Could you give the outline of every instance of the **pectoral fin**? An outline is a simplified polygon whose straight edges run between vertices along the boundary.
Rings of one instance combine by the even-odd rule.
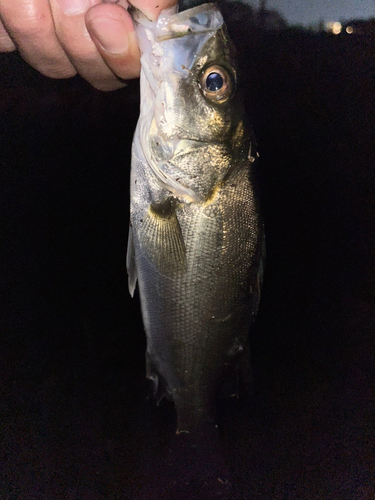
[[[133,297],[136,286],[137,278],[137,274],[135,260],[135,253],[133,237],[133,231],[131,226],[129,226],[128,241],[127,251],[126,264],[128,276],[128,286],[131,297]]]
[[[149,209],[140,229],[140,242],[149,259],[161,274],[165,276],[172,276],[177,273],[184,272],[186,268],[186,251],[181,228],[176,215],[175,202],[172,200],[167,200],[161,204],[155,205],[150,205]]]

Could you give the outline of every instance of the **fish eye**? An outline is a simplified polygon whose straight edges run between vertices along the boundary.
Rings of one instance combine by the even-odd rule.
[[[210,100],[216,102],[223,102],[232,94],[234,87],[232,78],[224,68],[218,65],[214,65],[205,69],[200,78],[200,88],[204,96]]]

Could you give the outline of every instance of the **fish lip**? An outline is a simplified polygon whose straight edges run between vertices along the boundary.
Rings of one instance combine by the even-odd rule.
[[[129,6],[128,11],[135,23],[144,25],[146,28],[150,28],[156,31],[156,39],[160,42],[176,38],[180,38],[189,35],[193,35],[198,33],[211,32],[217,31],[224,23],[224,20],[221,18],[220,26],[214,23],[214,26],[208,25],[206,29],[193,30],[188,24],[184,25],[182,23],[190,20],[202,13],[208,13],[216,12],[221,16],[220,9],[213,3],[205,3],[189,9],[178,12],[178,5],[170,7],[161,11],[157,20],[153,21],[141,10],[135,7],[129,2]]]
[[[127,10],[130,15],[134,23],[140,24],[147,23],[145,24],[151,23],[155,27],[158,22],[159,18],[155,20],[151,19],[140,9],[136,7],[130,2],[128,1],[129,6]],[[163,10],[159,13],[159,17],[164,12],[169,11],[173,15],[178,14],[178,5],[174,5]]]
[[[221,18],[220,26],[214,23],[215,26],[207,25],[206,29],[202,29],[202,25],[198,24],[201,29],[193,29],[188,23],[184,25],[184,21],[188,22],[202,13],[209,15],[214,12],[221,14],[215,3],[204,3],[204,4],[176,13],[169,17],[169,21],[166,23],[162,17],[160,20],[160,24],[158,21],[157,30],[159,33],[157,36],[158,41],[171,40],[169,39],[179,38],[190,35],[198,34],[217,31],[224,23],[223,19]]]
[[[142,24],[142,21],[147,21],[145,22],[150,23],[154,24],[158,21],[154,21],[147,17],[145,13],[144,13],[129,2],[128,12],[130,15],[133,21],[134,22],[138,24]]]

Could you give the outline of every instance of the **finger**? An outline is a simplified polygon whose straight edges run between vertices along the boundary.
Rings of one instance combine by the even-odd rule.
[[[130,0],[130,3],[148,17],[152,21],[156,21],[161,11],[167,8],[172,6],[177,5],[177,0]]]
[[[64,49],[78,73],[95,87],[101,90],[113,90],[126,85],[115,76],[113,72],[104,61],[89,33],[86,26],[85,15],[88,9],[93,6],[99,4],[102,0],[50,0],[57,36]],[[114,7],[112,4],[107,7]]]
[[[9,35],[4,26],[0,20],[0,52],[11,52],[15,50],[16,50],[16,48]]]
[[[128,12],[122,7],[118,5],[101,4],[91,8],[86,15],[86,24],[92,39],[95,43],[98,50],[106,63],[111,70],[122,79],[130,79],[138,77],[140,72],[140,54],[131,18]]]
[[[56,36],[52,17],[48,2],[48,0],[1,0],[1,19],[6,30],[10,36],[14,44],[24,59],[33,67],[45,75],[54,78],[64,78],[73,76],[76,72],[61,46]]]

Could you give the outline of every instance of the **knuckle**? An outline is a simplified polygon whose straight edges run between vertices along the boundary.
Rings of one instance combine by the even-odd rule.
[[[42,2],[37,2],[33,1],[21,2],[19,6],[13,5],[5,11],[2,20],[7,30],[10,34],[12,38],[16,40],[24,38],[38,38],[47,34],[46,32],[53,30],[53,22],[52,15],[48,7],[48,10]],[[13,2],[16,4],[19,2]]]
[[[31,19],[29,18],[24,20],[16,25],[12,27],[12,33],[15,39],[21,40],[26,38],[27,39],[34,38],[32,39],[43,38],[47,35],[45,28],[45,25],[38,19],[33,18]]]
[[[73,66],[69,64],[62,64],[55,61],[48,62],[44,62],[43,64],[37,63],[32,66],[42,74],[47,77],[54,79],[61,79],[70,78],[76,75],[78,73]]]
[[[47,77],[54,79],[63,79],[70,78],[76,75],[77,71],[73,68],[74,69],[68,68],[64,69],[62,68],[50,67],[46,68],[44,67],[42,68],[34,68],[36,69],[42,74]]]
[[[75,76],[77,73],[75,69],[65,55],[63,57],[59,56],[52,56],[49,54],[40,54],[40,53],[36,56],[35,52],[32,52],[31,54],[20,51],[22,58],[27,62],[35,69],[45,76],[51,78],[55,79],[64,78],[69,78]]]
[[[40,1],[30,0],[25,0],[13,2],[8,0],[4,2],[5,5],[0,7],[0,21],[14,40],[18,43],[18,38],[39,36],[45,34],[46,28],[50,29],[53,24],[52,15],[48,5],[49,2],[45,0]],[[0,1],[0,6],[2,2]]]

